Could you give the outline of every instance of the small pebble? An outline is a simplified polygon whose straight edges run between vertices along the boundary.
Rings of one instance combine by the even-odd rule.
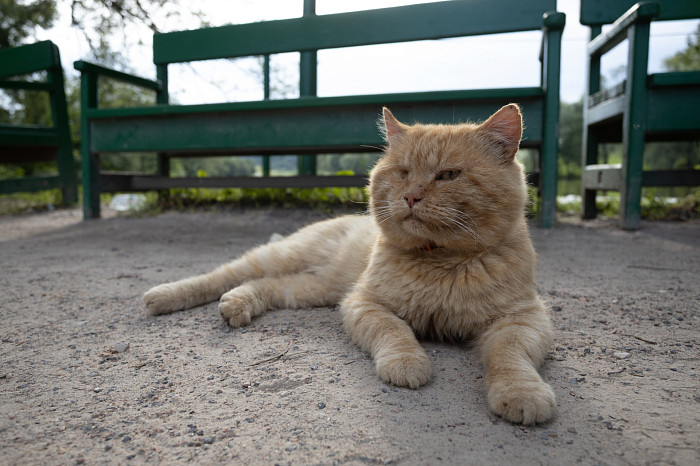
[[[114,345],[113,350],[118,353],[124,353],[125,351],[129,349],[129,343],[119,342]]]
[[[318,404],[318,408],[320,409],[324,409],[326,406],[327,405],[323,402],[319,402]]]
[[[626,359],[630,357],[630,353],[626,352],[616,352],[612,355],[617,359]]]
[[[204,437],[202,441],[205,444],[211,444],[215,441],[214,440],[212,437],[208,436],[206,437]]]

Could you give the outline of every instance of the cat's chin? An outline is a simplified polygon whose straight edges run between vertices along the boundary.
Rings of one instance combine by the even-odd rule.
[[[413,215],[408,215],[402,220],[401,225],[402,229],[408,233],[418,236],[423,237],[432,233],[431,229],[426,221]]]

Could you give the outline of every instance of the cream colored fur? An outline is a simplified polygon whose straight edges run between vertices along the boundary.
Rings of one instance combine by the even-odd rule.
[[[394,385],[416,388],[431,380],[431,361],[417,339],[474,340],[483,358],[488,404],[495,413],[513,422],[528,424],[547,421],[555,412],[555,394],[537,372],[551,344],[552,334],[548,313],[537,295],[534,277],[535,255],[524,218],[526,190],[521,167],[515,159],[523,129],[520,109],[513,104],[504,107],[481,125],[403,125],[385,108],[383,129],[388,144],[384,155],[372,172],[370,186],[370,216],[347,216],[312,224],[283,239],[263,245],[205,275],[156,286],[143,297],[151,314],[164,314],[220,299],[219,309],[224,319],[236,328],[271,308],[297,308],[340,304],[346,330],[355,343],[373,356],[379,378]]]

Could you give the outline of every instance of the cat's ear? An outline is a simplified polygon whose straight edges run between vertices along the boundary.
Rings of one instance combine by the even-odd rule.
[[[380,128],[384,135],[386,142],[390,145],[398,137],[405,133],[406,129],[406,126],[399,122],[390,111],[387,107],[383,107],[383,124],[380,124]]]
[[[512,161],[519,148],[523,130],[521,109],[517,104],[510,104],[503,107],[495,113],[485,122],[480,126],[480,130],[489,136],[499,148],[502,151],[505,161]]]

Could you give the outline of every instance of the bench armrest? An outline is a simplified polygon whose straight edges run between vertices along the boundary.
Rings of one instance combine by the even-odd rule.
[[[74,62],[74,68],[82,73],[92,74],[98,76],[103,76],[140,87],[153,90],[157,92],[161,91],[163,86],[161,82],[157,80],[151,80],[115,70],[81,60]]]
[[[599,56],[607,52],[623,41],[627,36],[627,31],[630,27],[639,23],[649,22],[660,14],[660,4],[651,2],[639,2],[634,5],[625,13],[612,24],[612,28],[604,34],[600,34],[588,44],[588,54],[591,56]]]

